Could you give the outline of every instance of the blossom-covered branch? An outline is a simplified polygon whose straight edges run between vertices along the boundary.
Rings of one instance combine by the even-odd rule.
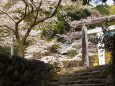
[[[4,27],[14,32],[14,34],[16,34],[15,30],[14,30],[8,26],[6,25],[0,25],[0,28]]]
[[[59,1],[55,9],[50,15],[45,17],[41,19],[37,18],[38,14],[38,9],[36,15],[36,16],[34,21],[28,29],[24,37],[22,38],[23,42],[26,40],[29,34],[33,27],[42,22],[43,22],[48,19],[52,17],[56,14],[58,8],[62,0],[59,0]],[[42,3],[42,0],[41,1]],[[40,5],[39,6],[40,8]]]
[[[1,10],[0,9],[0,14],[4,14],[8,16],[12,21],[16,23],[16,21],[7,13]]]

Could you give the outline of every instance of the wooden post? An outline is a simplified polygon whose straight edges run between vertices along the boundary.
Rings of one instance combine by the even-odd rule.
[[[84,26],[82,28],[82,54],[83,66],[88,67],[89,66],[89,62],[88,51],[88,41],[87,32],[87,28],[88,27]]]

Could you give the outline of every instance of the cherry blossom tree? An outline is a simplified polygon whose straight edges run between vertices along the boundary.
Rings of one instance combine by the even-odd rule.
[[[2,29],[6,29],[6,28],[12,31],[16,38],[16,43],[17,41],[19,52],[18,50],[18,55],[20,56],[24,56],[25,47],[26,41],[29,35],[29,34],[31,31],[33,29],[39,24],[50,18],[51,18],[56,14],[57,10],[60,5],[62,0],[58,0],[58,1],[51,2],[48,0],[16,0],[12,1],[10,0],[9,4],[5,5],[1,10],[0,8],[0,16],[3,20],[2,24],[0,24],[0,28]],[[27,31],[21,35],[20,32],[23,29]],[[3,9],[3,8],[7,8],[8,9]]]

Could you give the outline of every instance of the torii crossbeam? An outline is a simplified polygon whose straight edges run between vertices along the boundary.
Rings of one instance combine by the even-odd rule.
[[[85,19],[78,21],[73,22],[75,23],[73,27],[79,28],[85,25],[86,26],[92,26],[93,25],[94,26],[102,24],[102,23],[115,21],[115,13],[114,15],[101,17],[90,19]]]
[[[91,25],[95,26],[100,25],[106,22],[108,22],[115,21],[115,15],[111,15],[111,16],[100,17],[92,19],[85,19],[80,21],[76,21],[76,24],[74,21],[75,25],[74,27],[78,28],[82,28],[82,56],[83,62],[83,66],[89,66],[89,62],[88,51],[88,46],[87,33],[87,26],[93,26]],[[105,26],[104,29],[106,29]],[[103,26],[102,27],[103,29]]]

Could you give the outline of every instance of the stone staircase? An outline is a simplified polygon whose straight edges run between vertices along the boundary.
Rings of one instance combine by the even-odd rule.
[[[95,67],[91,67],[85,68],[87,67],[80,67],[72,68],[68,69],[70,68],[64,68],[60,70],[64,72],[59,74],[58,74],[54,80],[50,81],[47,85],[48,86],[110,86],[106,84],[106,81],[108,76],[108,72],[106,68],[106,66],[99,66]]]

